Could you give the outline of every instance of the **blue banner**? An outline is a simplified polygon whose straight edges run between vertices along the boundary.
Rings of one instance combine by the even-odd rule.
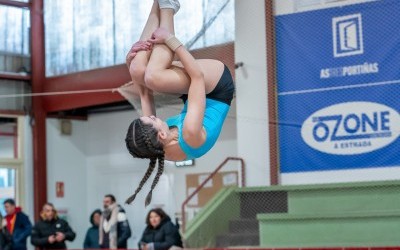
[[[276,25],[278,102],[279,146],[280,168],[282,173],[394,166],[400,166],[400,114],[400,0],[383,0],[346,6],[279,16],[275,17]]]

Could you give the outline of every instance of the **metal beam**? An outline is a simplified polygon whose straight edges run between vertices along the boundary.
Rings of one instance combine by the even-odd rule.
[[[9,137],[13,137],[17,135],[15,132],[10,133],[12,132],[0,132],[0,136]]]
[[[39,219],[42,207],[47,201],[47,178],[46,145],[46,113],[43,106],[43,101],[42,97],[37,97],[32,99],[33,117],[34,122],[32,127],[33,135],[33,147],[34,197],[34,206],[35,220]],[[32,92],[37,93],[43,92],[45,79],[45,62],[44,29],[43,0],[33,0],[31,8],[31,42],[32,52],[31,56],[32,74]]]
[[[1,116],[1,115],[10,116],[10,115],[12,116],[16,116],[25,115],[25,112],[20,110],[1,110],[0,108],[0,118]]]
[[[16,73],[0,73],[0,79],[8,80],[29,81],[31,80],[31,76],[29,75],[23,75]]]
[[[276,91],[277,93],[276,76],[275,74],[276,70],[275,33],[274,16],[273,12],[274,8],[273,3],[275,1],[265,0],[265,10],[266,42],[267,58],[266,56],[267,64],[267,87],[268,102],[269,140],[270,148],[269,152],[270,158],[270,185],[279,185],[279,174],[278,143],[278,125],[277,121],[278,117],[277,112],[277,98]]]
[[[46,92],[60,92],[69,91],[90,90],[116,88],[130,81],[130,76],[126,65],[119,65],[115,66],[76,73],[55,77],[47,78],[44,90]],[[51,112],[67,110],[104,104],[122,101],[124,99],[119,93],[115,93],[107,92],[84,94],[58,95],[54,96],[45,96],[45,109],[47,112]]]
[[[81,72],[55,77],[47,78],[44,90],[46,92],[72,91],[83,90],[92,90],[99,89],[116,88],[132,80],[131,79],[128,70],[125,64],[110,67]],[[45,110],[48,112],[53,112],[67,110],[105,104],[123,101],[125,99],[117,93],[110,93],[75,94],[71,95],[45,96]],[[234,44],[232,43],[225,44],[191,51],[194,57],[200,59],[200,58],[217,59],[223,61],[230,69],[233,75],[235,71],[234,52]]]
[[[10,7],[25,8],[29,8],[31,7],[31,3],[27,2],[22,2],[10,0],[0,0],[0,5],[8,6]]]

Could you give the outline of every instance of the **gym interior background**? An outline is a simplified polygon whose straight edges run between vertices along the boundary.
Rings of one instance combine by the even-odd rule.
[[[377,247],[400,246],[400,158],[398,153],[400,146],[399,60],[400,56],[400,2],[395,0],[184,0],[175,22],[176,34],[197,58],[216,58],[226,63],[234,75],[236,88],[235,98],[218,142],[208,154],[188,164],[169,162],[154,194],[152,204],[145,209],[143,193],[131,206],[124,206],[133,231],[128,248],[135,248],[145,226],[144,216],[150,208],[161,207],[179,221],[186,246],[190,248],[224,248],[238,246],[265,248]],[[43,204],[48,201],[53,203],[77,234],[75,241],[68,244],[68,248],[81,249],[91,211],[101,206],[104,194],[113,193],[121,204],[133,191],[148,165],[148,160],[133,159],[126,150],[124,140],[128,124],[140,114],[115,91],[95,92],[117,88],[130,80],[124,61],[126,53],[140,35],[152,1],[106,0],[36,0],[28,1],[0,0],[0,199],[15,198],[32,220],[37,220]],[[165,118],[180,111],[181,104],[171,96],[160,94],[156,98],[158,116]],[[198,190],[199,185],[228,157],[226,165]],[[54,94],[33,96],[45,92]]]

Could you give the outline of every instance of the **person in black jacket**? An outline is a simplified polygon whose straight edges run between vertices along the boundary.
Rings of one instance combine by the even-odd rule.
[[[119,205],[118,205],[114,196],[110,194],[104,196],[103,204],[104,210],[101,217],[99,231],[99,240],[100,248],[111,249],[127,249],[127,242],[131,235],[131,231],[127,217],[125,212],[123,208]]]
[[[57,212],[52,203],[46,203],[43,207],[41,215],[41,220],[37,222],[34,226],[32,230],[31,239],[31,243],[35,246],[42,249],[66,249],[65,240],[73,241],[76,235],[72,230],[66,221],[62,219],[57,216]]]
[[[167,250],[171,248],[183,248],[181,237],[177,226],[172,223],[170,217],[160,208],[157,208],[150,210],[146,218],[146,222],[147,226],[144,231],[141,239],[139,243],[139,249],[144,250]]]
[[[87,231],[83,246],[84,249],[98,249],[100,248],[99,243],[99,227],[101,215],[101,210],[99,209],[95,209],[97,210],[93,211],[90,217],[90,223],[93,225]]]

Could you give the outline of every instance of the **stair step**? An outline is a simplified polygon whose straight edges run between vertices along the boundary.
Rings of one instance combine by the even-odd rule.
[[[259,232],[259,221],[255,219],[234,219],[236,220],[231,220],[229,223],[229,232],[232,233],[249,233],[258,234]]]
[[[256,192],[244,192],[240,193],[240,214],[241,218],[256,218],[257,214],[262,213],[288,213],[288,208],[287,191],[266,191],[262,192],[257,190]]]
[[[232,233],[228,233],[230,234],[226,234],[217,236],[216,241],[216,247],[222,247],[241,246],[259,246],[260,244],[259,234],[254,234]]]

